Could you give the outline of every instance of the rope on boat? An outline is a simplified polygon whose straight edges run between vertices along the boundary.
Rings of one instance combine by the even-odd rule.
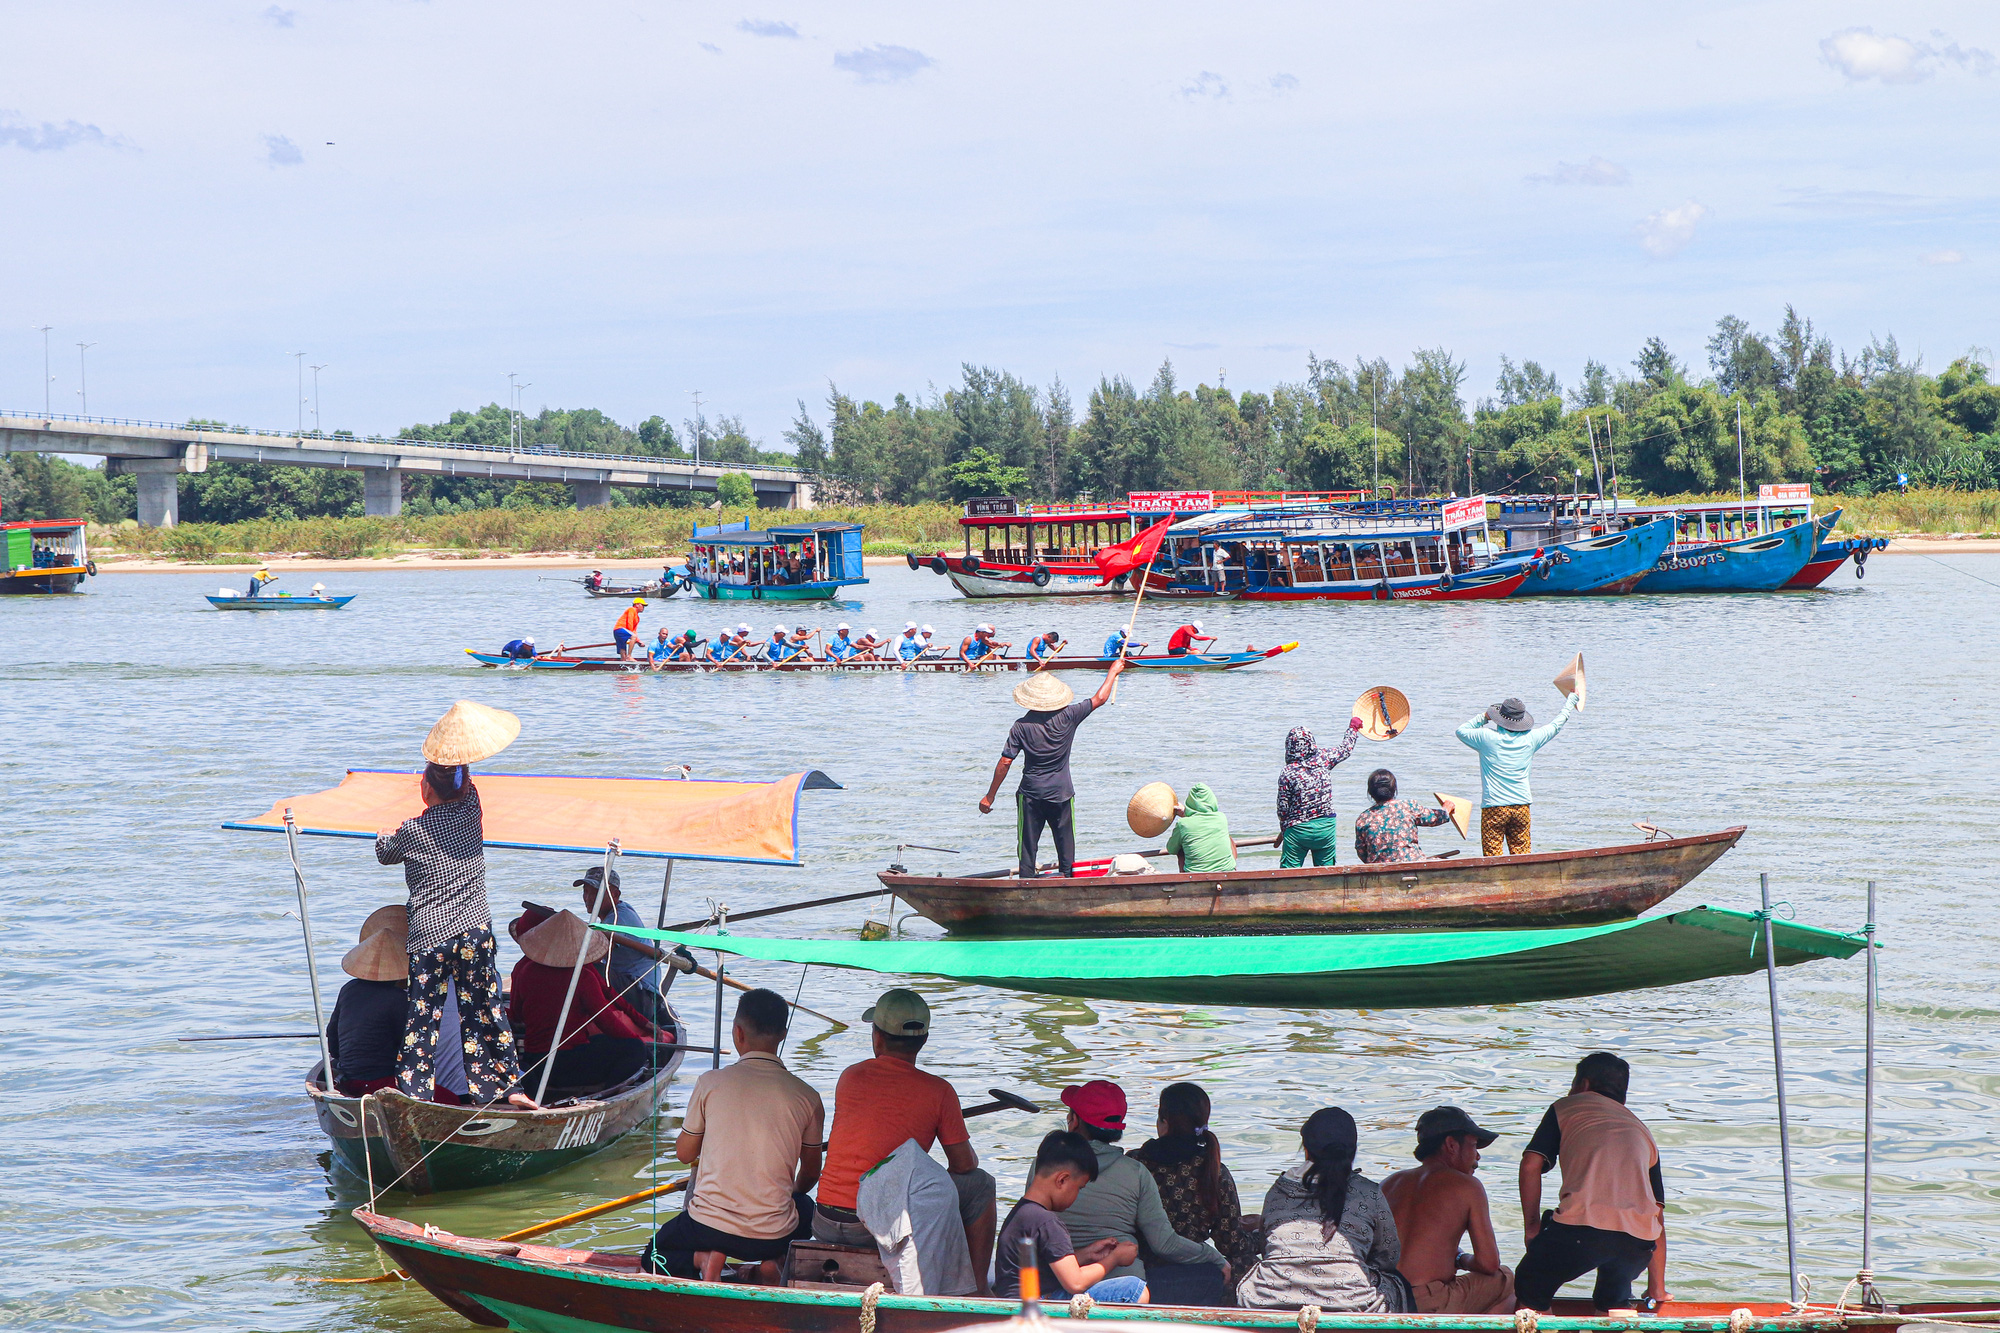
[[[1071,1319],[1087,1319],[1095,1303],[1086,1291],[1072,1296],[1068,1305],[1067,1317]]]
[[[1728,1321],[1729,1333],[1747,1333],[1755,1318],[1751,1309],[1740,1307],[1731,1311]]]
[[[1517,1309],[1513,1317],[1516,1333],[1536,1333],[1538,1322],[1538,1313],[1530,1309]],[[1741,1333],[1741,1331],[1732,1329],[1732,1333]]]
[[[1301,1333],[1314,1333],[1317,1327],[1322,1310],[1316,1305],[1306,1305],[1299,1310],[1297,1318],[1297,1326]]]
[[[869,1285],[862,1294],[860,1310],[860,1333],[876,1333],[876,1306],[885,1290],[884,1284],[878,1281]]]

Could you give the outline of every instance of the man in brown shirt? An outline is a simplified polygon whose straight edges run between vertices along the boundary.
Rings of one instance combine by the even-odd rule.
[[[1417,1122],[1415,1156],[1422,1165],[1389,1175],[1380,1186],[1393,1212],[1402,1247],[1399,1268],[1411,1285],[1417,1311],[1424,1314],[1506,1314],[1515,1310],[1513,1274],[1501,1265],[1486,1192],[1475,1177],[1481,1150],[1498,1138],[1496,1133],[1479,1127],[1466,1112],[1454,1106],[1440,1106],[1424,1113]],[[1458,1243],[1470,1233],[1471,1253],[1460,1250]]]
[[[1595,1052],[1579,1060],[1569,1095],[1550,1106],[1521,1159],[1519,1185],[1527,1248],[1515,1274],[1519,1305],[1545,1313],[1563,1284],[1595,1270],[1594,1307],[1600,1311],[1654,1309],[1669,1298],[1665,1288],[1664,1190],[1657,1148],[1644,1124],[1624,1106],[1629,1080],[1629,1064],[1610,1052]],[[1541,1208],[1541,1177],[1559,1163],[1563,1175],[1558,1207],[1545,1213]],[[1635,1306],[1631,1283],[1641,1273],[1649,1274],[1645,1303]]]

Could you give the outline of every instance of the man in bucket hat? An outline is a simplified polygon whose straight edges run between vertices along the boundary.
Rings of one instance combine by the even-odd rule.
[[[1483,856],[1496,857],[1505,854],[1526,854],[1531,851],[1530,770],[1534,753],[1557,736],[1581,701],[1572,692],[1555,720],[1538,728],[1520,698],[1509,698],[1490,707],[1457,729],[1457,738],[1480,755],[1482,785],[1481,834]]]
[[[1417,1118],[1414,1155],[1421,1165],[1389,1175],[1380,1185],[1394,1215],[1402,1247],[1398,1268],[1410,1282],[1418,1314],[1509,1314],[1514,1310],[1513,1274],[1501,1265],[1487,1194],[1474,1175],[1480,1163],[1480,1150],[1491,1145],[1499,1135],[1477,1125],[1467,1113],[1456,1106],[1437,1106]],[[1460,1241],[1470,1236],[1470,1251],[1460,1250]]]
[[[1114,680],[1126,666],[1121,657],[1112,661],[1102,682],[1091,698],[1077,704],[1070,688],[1048,673],[1036,672],[1012,691],[1015,701],[1029,711],[1014,723],[993,773],[989,789],[978,805],[981,813],[991,813],[998,790],[1018,755],[1028,756],[1016,795],[1019,874],[1024,880],[1038,876],[1038,849],[1044,827],[1053,833],[1060,875],[1070,877],[1074,865],[1073,785],[1069,771],[1069,757],[1076,730],[1083,720],[1110,700]]]

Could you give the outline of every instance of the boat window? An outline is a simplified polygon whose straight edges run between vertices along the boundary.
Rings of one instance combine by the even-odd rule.
[[[1320,549],[1316,544],[1292,547],[1292,571],[1295,582],[1321,582],[1325,579]]]
[[[1365,542],[1352,545],[1355,568],[1355,576],[1359,579],[1372,579],[1386,576],[1387,569],[1383,562],[1382,550],[1377,543]]]
[[[1324,549],[1327,579],[1335,581],[1352,580],[1356,577],[1354,567],[1354,558],[1351,548],[1345,543],[1328,544]]]

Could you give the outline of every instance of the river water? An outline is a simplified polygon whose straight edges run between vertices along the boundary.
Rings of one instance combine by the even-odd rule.
[[[525,570],[319,574],[359,598],[342,613],[255,615],[210,612],[216,574],[106,575],[79,598],[0,599],[0,781],[7,817],[4,1031],[0,1323],[29,1328],[267,1330],[464,1328],[414,1285],[324,1286],[308,1280],[377,1272],[375,1253],[347,1217],[366,1187],[333,1171],[300,1091],[311,1042],[180,1043],[181,1035],[309,1030],[312,1016],[282,839],[217,828],[360,768],[410,765],[428,725],[459,696],[513,709],[524,724],[500,771],[767,778],[818,766],[846,786],[803,801],[800,871],[684,864],[674,878],[675,918],[866,888],[902,842],[963,849],[903,854],[917,871],[1005,865],[1012,819],[975,811],[1014,708],[1006,678],[766,676],[619,678],[481,671],[459,651],[532,632],[544,643],[604,639],[618,609]],[[1892,1299],[2000,1296],[1989,1240],[2000,1232],[2000,1054],[1993,817],[2000,596],[2000,557],[1884,558],[1814,594],[1407,605],[1211,606],[1197,612],[1228,648],[1298,639],[1300,651],[1237,674],[1131,678],[1078,742],[1079,841],[1092,852],[1130,849],[1123,803],[1143,781],[1209,782],[1240,832],[1269,832],[1285,731],[1302,722],[1334,736],[1364,686],[1396,684],[1415,707],[1408,734],[1361,750],[1338,779],[1352,814],[1368,767],[1393,765],[1408,792],[1477,792],[1476,762],[1451,729],[1504,694],[1553,712],[1552,675],[1579,649],[1589,660],[1591,706],[1541,755],[1535,771],[1537,849],[1627,842],[1638,819],[1684,833],[1748,823],[1744,843],[1667,905],[1754,907],[1760,870],[1803,923],[1858,929],[1867,878],[1879,881],[1882,940],[1875,1271]],[[1053,1000],[926,982],[937,1033],[923,1061],[975,1100],[997,1085],[1051,1104],[1063,1084],[1099,1076],[1126,1086],[1141,1126],[1166,1082],[1200,1080],[1248,1209],[1295,1154],[1301,1120],[1324,1103],[1354,1112],[1371,1176],[1407,1164],[1414,1116],[1448,1100],[1502,1132],[1485,1172],[1507,1262],[1520,1250],[1512,1171],[1525,1138],[1584,1050],[1614,1047],[1634,1062],[1632,1105],[1659,1137],[1669,1187],[1670,1286],[1681,1297],[1780,1299],[1785,1291],[1782,1200],[1765,983],[1760,974],[1633,994],[1495,1009],[1371,1012],[1201,1010]],[[1781,973],[1803,1269],[1829,1299],[1859,1264],[1863,968],[1859,957]],[[892,631],[912,617],[955,637],[987,617],[1017,644],[1046,624],[1097,643],[1126,613],[1114,602],[969,606],[930,572],[874,568],[860,600],[805,618]],[[654,1135],[642,1132],[566,1172],[511,1188],[425,1200],[389,1195],[388,1210],[463,1233],[493,1234],[641,1188],[655,1176]],[[325,993],[364,913],[404,892],[361,842],[303,842]],[[858,1018],[881,979],[814,970],[802,1000],[856,1024],[842,1033],[802,1017],[787,1059],[825,1094],[868,1044]],[[493,851],[488,874],[496,916],[527,896],[562,902],[584,858]],[[1009,1194],[1055,1114],[976,1120],[974,1146]],[[772,935],[853,932],[868,903],[756,923]],[[570,1244],[638,1245],[651,1212],[645,1207],[564,1233]],[[712,630],[728,608],[680,600],[651,608],[647,623]],[[706,1038],[711,992],[700,984],[675,993],[691,1029]],[[793,993],[798,968],[744,962],[737,975]],[[653,872],[630,860],[625,875],[650,916]],[[1163,639],[1176,611],[1145,608],[1139,636]],[[660,1134],[668,1142],[687,1091],[681,1081]]]

